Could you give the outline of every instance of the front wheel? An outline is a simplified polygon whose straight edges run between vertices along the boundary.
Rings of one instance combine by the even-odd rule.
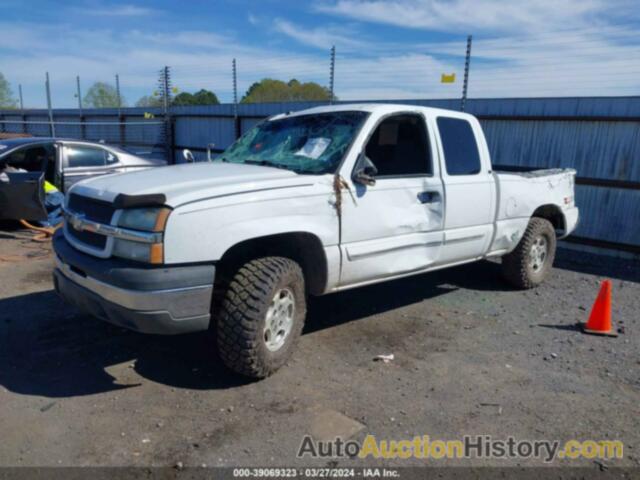
[[[534,288],[543,282],[548,276],[552,268],[556,250],[556,237],[553,225],[547,219],[533,217],[530,221],[524,234],[518,245],[513,251],[502,258],[502,270],[504,278],[510,283],[518,288],[527,289]]]
[[[250,261],[241,267],[230,282],[221,304],[217,320],[217,338],[220,357],[229,368],[243,375],[254,378],[265,378],[285,364],[292,354],[297,340],[301,333],[306,315],[306,304],[304,278],[301,268],[295,261],[281,257],[266,257]]]

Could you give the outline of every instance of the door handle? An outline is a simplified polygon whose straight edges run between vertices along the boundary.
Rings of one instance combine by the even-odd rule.
[[[418,201],[423,204],[428,203],[434,203],[439,201],[440,199],[440,193],[437,191],[425,191],[417,194]]]

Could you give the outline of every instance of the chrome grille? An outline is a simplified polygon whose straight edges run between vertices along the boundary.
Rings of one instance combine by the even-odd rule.
[[[110,203],[74,194],[70,194],[67,209],[72,212],[81,215],[88,220],[108,225],[110,224],[115,208]],[[105,250],[107,239],[105,235],[84,230],[78,230],[69,222],[67,222],[67,232],[72,236],[75,241],[96,249]]]
[[[105,224],[110,224],[115,209],[111,203],[90,198],[81,196],[76,194],[71,194],[69,198],[68,209],[76,213],[83,214],[86,219]]]
[[[91,232],[85,231],[80,231],[75,229],[72,225],[68,225],[68,231],[71,236],[77,241],[88,245],[94,248],[100,249],[104,249],[106,247],[106,243],[107,237],[103,235]]]

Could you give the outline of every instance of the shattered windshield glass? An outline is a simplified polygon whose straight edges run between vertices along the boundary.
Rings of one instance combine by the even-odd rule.
[[[321,174],[334,172],[342,159],[367,116],[367,112],[341,111],[337,112],[297,116],[262,122],[244,135],[224,152],[217,160],[225,162],[270,166],[289,170],[299,173]]]

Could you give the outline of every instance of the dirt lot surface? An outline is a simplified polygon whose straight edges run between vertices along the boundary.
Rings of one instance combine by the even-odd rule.
[[[357,441],[372,433],[380,439],[402,439],[427,434],[432,438],[459,439],[463,434],[523,439],[621,439],[625,445],[625,458],[608,464],[630,466],[640,465],[640,269],[636,263],[561,251],[553,276],[544,286],[532,291],[513,291],[502,282],[497,263],[483,262],[311,300],[307,328],[292,362],[271,378],[251,383],[230,373],[215,361],[208,335],[161,337],[131,333],[87,316],[63,304],[51,289],[52,258],[47,246],[4,236],[0,238],[0,466],[176,465],[195,466],[372,465],[382,462],[356,459],[295,459],[303,435],[352,435]],[[613,317],[624,333],[616,338],[588,336],[573,328],[577,321],[585,321],[602,279],[613,278]],[[386,461],[391,465],[540,465],[540,460],[413,460]],[[556,460],[555,465],[595,466],[593,460]],[[393,353],[395,358],[388,363],[373,361],[376,355]]]

